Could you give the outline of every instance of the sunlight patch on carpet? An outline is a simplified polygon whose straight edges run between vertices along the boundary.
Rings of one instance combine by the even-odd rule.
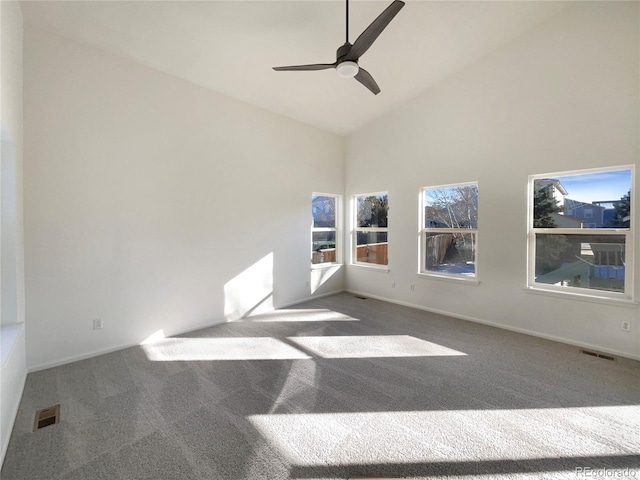
[[[326,309],[279,309],[274,311],[239,320],[239,322],[252,323],[285,322],[354,322],[360,320],[341,313]]]
[[[465,353],[431,342],[407,335],[373,335],[369,336],[311,336],[289,337],[288,340],[323,358],[372,358],[395,357],[444,356],[465,356]]]
[[[233,337],[229,338],[168,338],[152,343],[141,345],[150,361],[217,361],[250,360],[286,360],[307,359],[312,358],[303,352],[277,339],[269,337]]]
[[[640,425],[640,406],[607,406],[602,407],[549,408],[502,410],[457,410],[300,414],[251,415],[247,418],[260,434],[292,464],[305,467],[320,466],[403,464],[416,464],[436,462],[464,462],[566,458],[628,455],[640,451],[640,440],[637,435]]]

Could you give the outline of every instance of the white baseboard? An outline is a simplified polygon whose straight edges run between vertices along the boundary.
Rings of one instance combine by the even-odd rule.
[[[55,361],[27,367],[29,373],[56,367],[106,354],[132,347],[141,345],[143,340],[140,341],[127,343],[103,349],[96,350],[77,355],[66,357]],[[164,334],[165,337],[170,337],[187,333],[217,325],[224,323],[228,320],[222,319],[208,322],[199,326],[173,331],[169,331]]]
[[[345,292],[346,290],[343,289],[333,290],[333,291],[321,294],[308,296],[302,299],[287,303],[277,307],[276,309],[286,308],[313,300],[314,300]]]
[[[3,424],[1,433],[2,437],[0,444],[0,470],[3,465],[12,431],[16,420],[26,382],[27,372],[24,358],[20,359],[15,358],[17,348],[14,346],[20,341],[20,337],[25,335],[24,327],[24,323],[11,325],[11,338],[3,338],[3,348],[7,350],[2,355],[2,362],[0,365],[0,376],[6,379],[7,371],[15,364],[12,362],[19,362],[22,367],[18,373],[18,384],[17,391],[13,392],[13,405],[9,406],[2,404],[3,409],[10,409],[7,416],[3,415],[3,419],[8,424]],[[24,343],[24,338],[21,339]],[[4,388],[8,387],[5,384]]]
[[[10,421],[11,424],[8,430],[9,436],[2,444],[2,450],[0,453],[0,468],[1,470],[6,454],[10,438],[17,416],[19,407],[21,402],[19,400],[15,405],[11,412]],[[26,382],[27,372],[22,376],[21,383],[19,390],[19,398],[22,399]]]
[[[634,360],[640,360],[640,356],[635,355],[620,351],[605,348],[587,343],[577,341],[563,337],[552,335],[512,326],[489,321],[480,318],[458,314],[438,309],[431,308],[420,305],[375,295],[350,289],[346,289],[345,291],[352,294],[363,296],[400,305],[464,320],[482,324],[511,331],[570,345],[603,353],[605,353]]]
[[[60,359],[53,362],[48,362],[33,366],[28,367],[29,373],[47,369],[87,359],[140,345],[142,341],[132,342],[84,353],[79,355],[71,356]],[[179,330],[165,332],[165,337],[170,337],[183,334],[226,323],[228,320],[223,318],[207,322],[201,325]],[[345,290],[341,289],[318,295],[314,295],[278,306],[275,310],[292,306],[312,300],[344,292]]]

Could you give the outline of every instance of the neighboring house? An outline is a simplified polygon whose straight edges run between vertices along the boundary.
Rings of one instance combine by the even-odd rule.
[[[335,227],[335,203],[330,202],[326,196],[316,196],[312,198],[312,211],[315,227]]]
[[[567,217],[571,217],[581,221],[585,228],[602,228],[605,224],[604,215],[605,207],[595,204],[582,202],[566,198],[564,208],[564,213]]]
[[[554,213],[550,215],[558,228],[583,228],[583,222],[575,218],[570,217],[561,213]]]
[[[597,201],[591,202],[595,205],[605,208],[603,215],[603,227],[611,227],[614,223],[616,218],[616,214],[615,205],[620,200],[611,200],[607,201]]]
[[[541,188],[542,187],[551,186],[551,192],[556,201],[557,206],[562,210],[564,210],[565,204],[565,198],[568,192],[559,180],[555,179],[542,179],[538,181]]]

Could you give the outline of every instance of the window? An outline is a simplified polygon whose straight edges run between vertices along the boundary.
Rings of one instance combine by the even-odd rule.
[[[529,263],[528,286],[543,290],[586,294],[591,296],[615,298],[632,298],[633,244],[631,221],[631,207],[633,167],[622,167],[614,169],[602,169],[533,176],[529,178],[530,198],[529,225]],[[564,201],[560,203],[550,190],[551,186],[562,185]]]
[[[457,278],[476,278],[477,231],[478,221],[478,189],[477,182],[444,186],[422,188],[421,193],[421,236],[420,273]]]
[[[333,264],[339,262],[337,244],[339,238],[338,230],[339,220],[339,196],[328,194],[314,194],[312,196],[312,214],[313,220],[311,232],[312,242],[311,265]]]
[[[352,263],[357,264],[366,264],[374,266],[388,266],[388,194],[384,192],[354,196],[353,242]]]

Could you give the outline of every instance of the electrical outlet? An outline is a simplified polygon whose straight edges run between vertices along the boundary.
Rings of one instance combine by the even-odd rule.
[[[622,321],[621,324],[621,330],[625,332],[630,332],[631,330],[631,326],[630,322],[626,321]]]
[[[393,283],[392,281],[391,288],[396,288],[396,282],[394,281]]]
[[[415,290],[415,286],[413,285],[414,284],[410,285],[410,290],[413,291]]]
[[[103,328],[103,322],[101,318],[97,318],[93,320],[93,328],[94,330],[98,330]]]

